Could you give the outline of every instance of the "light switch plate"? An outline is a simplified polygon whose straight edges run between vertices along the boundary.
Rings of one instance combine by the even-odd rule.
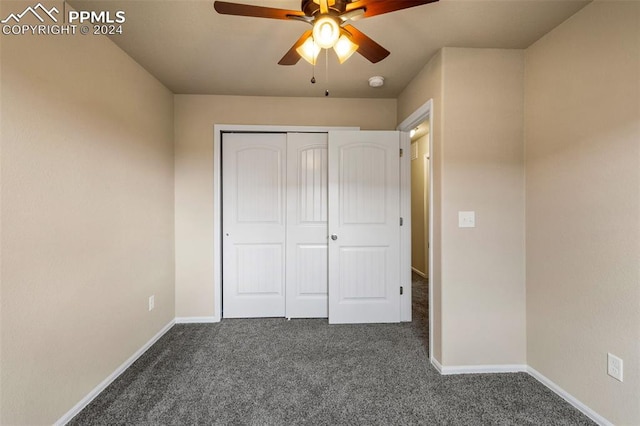
[[[459,228],[471,228],[475,227],[475,212],[473,211],[459,211]]]

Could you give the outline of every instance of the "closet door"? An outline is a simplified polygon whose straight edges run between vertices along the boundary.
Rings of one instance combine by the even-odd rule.
[[[328,230],[327,226],[328,204],[327,174],[328,166],[327,133],[289,133],[287,147],[287,217],[286,314],[287,318],[326,318],[328,314],[328,281],[327,246]]]
[[[400,278],[399,255],[400,248],[399,157],[399,132],[350,132],[329,132],[329,253],[329,323],[400,322]]]
[[[286,196],[286,134],[231,134],[223,134],[222,146],[223,202],[223,316],[227,318],[250,317],[285,317],[285,252],[286,218],[285,210]]]

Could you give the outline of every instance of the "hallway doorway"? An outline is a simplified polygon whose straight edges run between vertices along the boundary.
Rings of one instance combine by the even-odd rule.
[[[429,121],[424,121],[411,130],[411,140],[411,215],[412,219],[411,240],[411,263],[412,271],[423,278],[428,279],[429,273],[429,225],[430,193],[429,171],[430,167],[429,142]]]
[[[433,233],[434,193],[434,168],[431,159],[433,155],[433,100],[431,99],[418,108],[398,125],[398,130],[402,131],[404,136],[404,149],[410,153],[405,157],[410,163],[405,175],[410,189],[406,197],[409,202],[406,208],[410,218],[411,225],[408,230],[406,238],[411,242],[412,253],[407,257],[406,272],[411,278],[411,287],[412,321],[417,327],[428,350],[429,356],[433,360],[433,338],[434,314],[433,303],[434,299],[432,278],[438,274],[438,265],[434,263]]]
[[[427,350],[429,347],[429,242],[430,180],[430,163],[429,122],[428,118],[416,126],[410,131],[411,143],[410,147],[411,161],[411,215],[412,219],[411,238],[412,300],[413,321]]]

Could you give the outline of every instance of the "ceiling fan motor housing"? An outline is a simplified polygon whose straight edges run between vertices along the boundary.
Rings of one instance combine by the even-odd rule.
[[[319,2],[318,3],[313,0],[302,0],[301,5],[301,9],[304,14],[308,16],[313,16],[319,13],[320,9]],[[349,2],[345,0],[337,0],[333,1],[329,1],[329,14],[339,14],[343,13],[346,9],[346,7]]]

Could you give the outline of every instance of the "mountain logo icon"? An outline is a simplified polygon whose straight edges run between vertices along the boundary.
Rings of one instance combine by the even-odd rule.
[[[53,13],[58,14],[59,10],[55,7],[48,9],[40,3],[39,3],[34,6],[30,6],[25,9],[22,13],[17,14],[13,13],[9,14],[6,18],[0,21],[1,24],[6,24],[13,20],[15,23],[19,23],[22,18],[29,13],[36,17],[40,22],[44,23],[45,21],[44,17],[48,17],[54,22],[58,22],[56,17]]]

